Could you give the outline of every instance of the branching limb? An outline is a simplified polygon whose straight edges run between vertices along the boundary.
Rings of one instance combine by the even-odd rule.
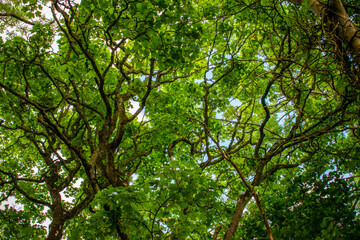
[[[254,189],[247,181],[245,177],[240,169],[237,165],[230,157],[222,148],[219,143],[211,134],[209,129],[205,123],[201,121],[194,118],[188,117],[188,118],[196,121],[203,125],[206,131],[208,131],[208,134],[211,139],[215,144],[222,155],[235,169],[239,175],[242,181],[251,195],[254,196],[255,199],[260,211],[263,218],[263,221],[265,225],[268,232],[269,238],[271,240],[273,240],[273,236],[272,233],[271,228],[268,222],[264,211],[261,205],[261,203]],[[231,234],[226,234],[225,238],[223,239],[230,239],[235,232],[231,231],[233,233]],[[236,223],[233,224],[236,228],[239,222],[240,218],[238,218]]]

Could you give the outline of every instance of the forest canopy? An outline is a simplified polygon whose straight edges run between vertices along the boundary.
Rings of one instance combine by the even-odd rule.
[[[360,1],[354,0],[142,0],[1,0],[0,9],[0,236],[11,239],[199,239],[358,239],[360,235],[359,203],[360,131],[360,82],[359,78],[360,56]]]

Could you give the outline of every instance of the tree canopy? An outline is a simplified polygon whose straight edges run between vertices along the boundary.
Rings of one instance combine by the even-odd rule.
[[[2,0],[0,4],[0,99],[0,234],[8,239],[167,239],[354,239],[360,237],[359,205],[360,111],[360,33],[360,2],[355,0],[211,0],[149,0]],[[45,221],[51,221],[48,229],[42,225]]]

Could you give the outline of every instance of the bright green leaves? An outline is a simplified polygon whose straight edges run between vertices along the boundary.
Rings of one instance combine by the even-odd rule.
[[[207,183],[210,179],[207,179],[198,172],[179,166],[175,167],[171,162],[168,166],[167,163],[157,170],[157,177],[150,174],[144,179],[140,176],[134,183],[138,185],[143,183],[146,185],[141,187],[147,195],[144,195],[146,203],[142,205],[142,211],[146,217],[149,211],[149,217],[152,223],[151,228],[153,232],[152,236],[156,236],[159,238],[163,238],[169,235],[184,238],[189,235],[194,236],[198,236],[202,233],[204,229],[193,226],[203,226],[205,229],[211,221],[212,217],[216,218],[216,207],[211,206],[211,199],[220,195],[216,188],[210,189]],[[203,214],[209,211],[211,215]],[[177,159],[178,163],[182,159]],[[217,185],[210,185],[215,187]]]
[[[182,0],[122,1],[112,0],[54,1],[57,20],[45,25],[41,15],[47,1],[30,1],[1,4],[4,11],[13,7],[23,19],[10,19],[9,25],[29,24],[23,31],[2,38],[0,58],[1,92],[1,148],[0,171],[1,199],[9,193],[25,206],[23,212],[6,211],[16,219],[29,217],[27,213],[32,211],[37,217],[33,219],[40,222],[45,216],[42,205],[53,204],[49,216],[68,216],[66,235],[67,239],[112,239],[126,234],[128,239],[212,239],[218,226],[224,225],[217,238],[222,238],[233,216],[235,205],[246,189],[235,164],[250,184],[254,184],[277,237],[289,240],[294,229],[301,229],[295,234],[325,238],[345,236],[338,226],[357,227],[353,212],[349,207],[357,193],[354,182],[346,181],[332,172],[339,171],[348,174],[358,173],[358,93],[348,85],[350,78],[337,61],[322,35],[322,28],[299,9],[272,1],[194,1]],[[250,239],[264,237],[266,233],[255,205],[250,201],[238,238]],[[31,237],[37,231],[32,228],[26,233]],[[64,208],[60,215],[51,211]],[[300,172],[288,170],[299,166]],[[140,106],[138,118],[134,115]]]
[[[184,82],[175,82],[165,86],[158,91],[153,93],[146,110],[148,115],[154,121],[150,124],[156,128],[164,129],[164,136],[158,140],[164,141],[166,139],[172,140],[174,134],[179,134],[185,136],[193,129],[193,122],[186,117],[196,117],[201,111],[200,103],[201,105],[199,94],[201,93],[198,88],[198,86],[195,82],[185,79]]]
[[[21,11],[23,11],[25,16],[30,19],[39,18],[43,17],[42,16],[42,11],[47,1],[29,0],[27,1],[23,1],[23,4],[21,8]]]
[[[140,11],[137,11],[137,17],[142,18],[144,18],[144,15],[141,14],[146,13],[146,11],[152,8],[153,6],[154,5],[150,2],[146,1],[143,2],[140,2],[136,4],[136,8]]]
[[[281,239],[301,239],[305,238],[322,239],[331,239],[338,238],[351,239],[359,235],[358,228],[359,223],[355,216],[355,211],[351,207],[354,200],[356,191],[353,181],[349,179],[344,179],[336,172],[329,170],[319,179],[315,169],[307,168],[305,165],[304,171],[297,176],[293,176],[294,172],[283,173],[280,179],[272,179],[267,183],[267,187],[273,189],[270,191],[263,189],[264,193],[261,197],[262,203],[272,227],[274,238]],[[239,236],[245,236],[244,239],[251,239],[254,237],[266,237],[266,232],[264,227],[257,219],[261,218],[255,205],[251,204],[248,208],[250,212],[255,212],[255,214],[246,214],[242,223],[248,227],[239,230]]]
[[[22,238],[31,239],[37,239],[40,237],[45,237],[46,231],[43,226],[31,222],[32,216],[33,218],[33,213],[29,212],[26,212],[22,210],[17,210],[5,204],[4,210],[0,210],[0,233],[2,237],[10,240]]]
[[[112,45],[120,41],[125,41],[122,50],[126,54],[131,54],[136,53],[136,58],[131,58],[135,63],[140,62],[145,58],[150,57],[158,60],[159,70],[165,70],[170,67],[180,68],[181,66],[190,65],[194,67],[194,61],[197,57],[200,51],[199,44],[203,34],[203,27],[200,23],[191,24],[199,21],[198,17],[192,3],[183,1],[179,1],[174,4],[169,5],[164,1],[146,1],[129,4],[123,3],[119,4],[115,1],[103,2],[89,1],[85,1],[81,4],[85,7],[80,12],[79,23],[84,22],[91,13],[102,19],[102,27],[96,30],[90,26],[96,22],[87,22],[87,35],[80,34],[82,38],[90,39],[95,35],[98,43],[93,45],[94,53],[97,52],[96,47],[105,43]],[[85,10],[87,6],[94,6],[99,4],[99,8],[94,8],[92,13]]]

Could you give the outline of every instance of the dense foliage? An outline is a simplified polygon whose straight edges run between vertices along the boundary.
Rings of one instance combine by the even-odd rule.
[[[190,239],[355,239],[360,237],[359,207],[360,105],[360,38],[358,33],[360,2],[353,0],[287,0],[229,0],[225,1],[155,0],[2,0],[0,4],[0,76],[0,234],[7,239]],[[50,222],[48,230],[40,224]]]

